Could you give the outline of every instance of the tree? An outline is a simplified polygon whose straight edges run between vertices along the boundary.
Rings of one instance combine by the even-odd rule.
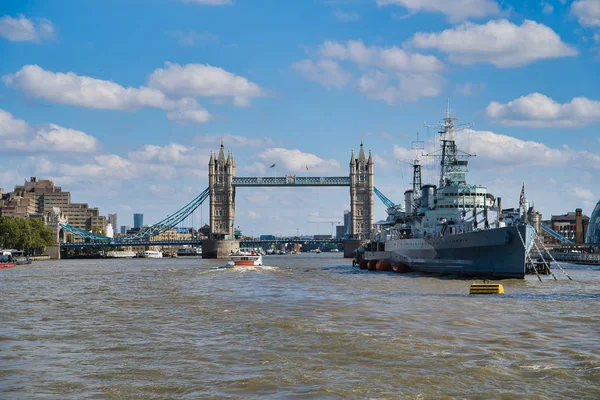
[[[16,217],[4,216],[0,218],[0,247],[5,248],[11,248],[23,250],[28,254],[40,253],[44,251],[46,247],[54,244],[54,239],[52,230],[46,226],[41,220],[35,219],[27,219]]]

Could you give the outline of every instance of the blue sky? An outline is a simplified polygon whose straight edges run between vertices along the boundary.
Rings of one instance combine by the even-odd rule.
[[[221,137],[235,155],[238,177],[270,174],[290,173],[316,175],[347,175],[351,148],[358,148],[361,138],[376,157],[376,187],[398,202],[409,181],[410,142],[419,133],[429,151],[436,148],[434,131],[422,125],[438,123],[449,99],[454,114],[474,126],[458,135],[459,145],[477,156],[471,159],[469,181],[487,186],[508,205],[517,204],[521,183],[526,185],[527,196],[546,217],[580,208],[589,215],[600,196],[600,0],[514,2],[498,0],[340,0],[266,1],[227,0],[23,1],[0,4],[0,185],[6,192],[29,177],[50,178],[72,194],[72,200],[100,207],[102,214],[117,212],[120,225],[131,225],[133,212],[145,213],[145,222],[152,223],[177,210],[207,186],[207,163],[210,150],[217,150]],[[236,223],[246,233],[331,233],[330,220],[341,221],[343,210],[350,208],[347,188],[265,190],[242,188],[237,193]],[[205,206],[193,223],[207,222],[209,209]],[[435,168],[428,166],[423,177],[435,183]],[[376,219],[385,218],[384,207],[377,203]]]

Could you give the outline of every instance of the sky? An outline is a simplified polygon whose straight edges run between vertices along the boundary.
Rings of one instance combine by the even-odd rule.
[[[26,0],[0,3],[0,186],[6,192],[30,177],[48,178],[71,193],[72,200],[100,208],[101,214],[118,213],[118,225],[133,225],[133,213],[143,213],[149,225],[178,210],[208,186],[207,165],[211,150],[218,150],[221,139],[234,154],[238,176],[348,176],[351,151],[363,143],[375,158],[375,186],[395,202],[401,202],[411,180],[412,140],[424,140],[426,154],[438,149],[436,130],[449,101],[451,113],[466,125],[456,136],[460,148],[471,154],[468,182],[488,186],[488,191],[503,198],[504,207],[516,206],[523,183],[528,198],[546,218],[581,208],[589,216],[600,195],[600,0],[511,1],[507,0],[280,0],[65,0],[58,2]],[[246,234],[330,234],[349,206],[349,188],[238,188],[235,223]],[[424,157],[424,181],[436,183],[438,171],[434,158]],[[186,222],[198,226],[209,221],[207,203]],[[385,219],[385,207],[376,199],[375,220]]]

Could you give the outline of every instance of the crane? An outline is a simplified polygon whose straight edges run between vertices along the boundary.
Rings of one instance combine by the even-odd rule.
[[[334,221],[328,220],[330,221],[307,221],[310,223],[330,223],[332,228],[332,235],[331,233],[332,239],[334,236],[334,228],[335,224],[340,225],[341,225],[341,222],[338,220],[332,220]]]

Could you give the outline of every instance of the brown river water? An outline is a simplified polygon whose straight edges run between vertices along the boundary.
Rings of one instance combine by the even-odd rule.
[[[42,262],[0,271],[0,399],[131,399],[196,398],[391,399],[469,398],[600,399],[600,267],[567,266],[571,281],[559,270],[554,271],[559,281],[546,276],[541,284],[534,278],[503,281],[505,296],[468,296],[470,280],[418,275],[360,271],[337,254],[266,256],[264,261],[271,268],[210,270],[224,262],[194,258],[106,260],[67,260]]]

